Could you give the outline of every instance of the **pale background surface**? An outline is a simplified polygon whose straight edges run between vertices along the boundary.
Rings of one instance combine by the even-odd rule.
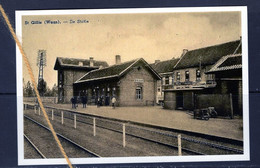
[[[35,77],[39,74],[36,64],[37,53],[39,49],[43,49],[47,51],[47,67],[44,68],[44,78],[50,88],[57,82],[57,74],[53,69],[56,57],[83,58],[88,59],[92,56],[96,60],[102,60],[107,61],[109,65],[115,64],[115,55],[120,54],[122,62],[142,57],[149,63],[153,63],[155,59],[165,60],[180,56],[184,48],[190,50],[226,42],[239,39],[241,35],[241,12],[207,12],[203,13],[167,13],[145,14],[106,14],[68,15],[22,16],[22,39],[23,47],[30,61]],[[25,25],[24,21],[35,21],[39,20],[43,22],[48,19],[53,20],[60,20],[61,22],[72,19],[75,20],[79,19],[88,20],[90,23],[72,24],[42,24],[38,25],[34,24]],[[23,74],[24,80],[26,83],[29,79],[27,71],[23,65]]]

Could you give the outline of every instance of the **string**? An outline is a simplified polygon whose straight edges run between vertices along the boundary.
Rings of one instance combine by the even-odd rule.
[[[60,142],[52,125],[49,119],[41,100],[37,87],[33,73],[27,57],[22,47],[20,42],[17,37],[8,18],[8,17],[5,12],[1,4],[0,5],[0,10],[5,21],[13,38],[15,41],[22,55],[23,59],[25,63],[29,74],[32,82],[33,84],[34,90],[36,94],[40,107],[43,112],[45,119],[46,120],[49,127],[53,136],[57,143],[61,152],[66,160],[70,168],[74,168],[73,167]]]

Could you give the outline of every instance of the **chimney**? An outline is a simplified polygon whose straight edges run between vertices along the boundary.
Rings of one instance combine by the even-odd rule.
[[[94,58],[92,57],[89,58],[90,62],[90,67],[93,67],[94,65]]]
[[[159,63],[161,61],[159,60],[155,60],[155,64]]]
[[[81,66],[83,66],[83,61],[79,61],[78,65]]]
[[[183,49],[182,57],[183,56],[188,52],[188,49]]]
[[[121,56],[120,55],[116,55],[115,58],[115,62],[116,64],[120,64],[121,62]]]

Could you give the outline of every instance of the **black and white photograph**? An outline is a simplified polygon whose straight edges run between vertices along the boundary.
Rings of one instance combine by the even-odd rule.
[[[242,161],[249,160],[249,121],[248,86],[247,7],[202,7],[200,8],[178,8],[112,9],[16,11],[16,32],[31,67],[41,101],[37,97],[31,77],[26,64],[17,49],[17,71],[18,159],[20,165],[49,164],[66,164],[64,153],[74,164],[107,163],[185,162],[198,161]],[[51,124],[59,141],[53,136]]]

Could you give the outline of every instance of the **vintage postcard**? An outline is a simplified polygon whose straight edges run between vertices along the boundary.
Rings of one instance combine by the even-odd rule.
[[[73,164],[133,163],[173,162],[224,161],[243,161],[250,160],[249,151],[248,59],[247,34],[247,7],[206,7],[204,8],[162,8],[130,9],[66,10],[16,11],[16,32],[30,63],[44,107],[63,148]],[[34,165],[67,164],[48,126],[35,94],[30,76],[18,50],[17,51],[18,160],[20,165]]]

